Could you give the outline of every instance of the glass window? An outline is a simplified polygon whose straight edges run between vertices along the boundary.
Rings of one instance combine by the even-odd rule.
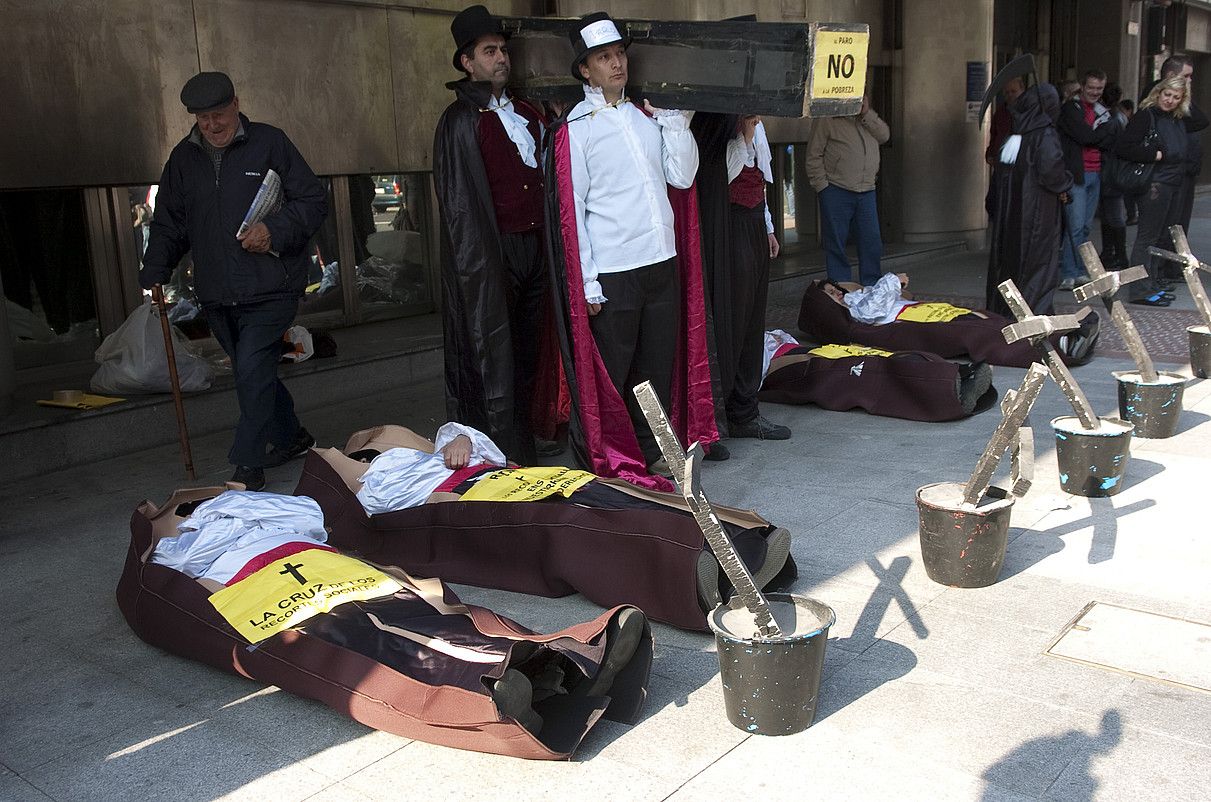
[[[432,259],[429,246],[430,208],[426,173],[407,173],[388,175],[357,175],[349,177],[350,206],[352,215],[359,308],[362,320],[431,311],[433,304],[429,278]]]
[[[339,323],[345,318],[344,297],[341,290],[338,222],[335,207],[332,179],[321,177],[327,191],[328,214],[309,245],[310,263],[305,293],[300,308],[300,316],[305,317],[304,324],[322,322],[317,316],[335,317]]]
[[[75,189],[39,189],[0,192],[0,265],[9,325],[16,340],[14,352],[17,368],[72,361],[89,360],[100,341],[82,191]]]

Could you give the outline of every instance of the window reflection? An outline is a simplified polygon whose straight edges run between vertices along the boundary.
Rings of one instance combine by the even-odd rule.
[[[414,310],[428,309],[432,301],[427,277],[430,258],[427,237],[428,208],[424,173],[350,176],[350,198],[357,263],[358,295],[363,317],[379,317]]]

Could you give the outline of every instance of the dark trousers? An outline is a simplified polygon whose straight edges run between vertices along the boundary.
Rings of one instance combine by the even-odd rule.
[[[883,249],[877,210],[875,189],[865,192],[855,192],[830,184],[818,194],[820,208],[822,244],[826,254],[826,267],[828,278],[836,282],[851,281],[852,274],[845,248],[852,233],[856,241],[859,263],[859,282],[865,286],[873,284],[882,276],[881,260]]]
[[[548,286],[548,279],[544,261],[542,232],[534,232],[501,235],[501,248],[507,273],[506,294],[514,364],[513,397],[514,414],[512,443],[499,443],[509,458],[523,465],[535,464],[537,460],[531,421],[531,402],[533,397],[539,349],[543,334],[542,330],[546,317],[543,309]]]
[[[722,387],[726,400],[726,412],[729,422],[748,423],[759,414],[757,395],[761,385],[764,360],[764,336],[769,277],[769,243],[764,220],[764,205],[752,209],[731,205],[731,262],[726,276],[731,297],[731,321],[716,321],[729,326],[733,352],[730,356],[732,371],[720,371],[731,378],[731,386]]]
[[[1145,265],[1148,272],[1149,280],[1139,280],[1126,285],[1129,299],[1135,300],[1147,297],[1154,293],[1159,275],[1155,257],[1150,256],[1147,251],[1148,247],[1155,246],[1171,249],[1172,245],[1168,232],[1169,227],[1180,221],[1181,186],[1154,182],[1137,199],[1139,221],[1136,239],[1132,248],[1130,265]]]
[[[205,307],[203,311],[216,339],[231,359],[240,413],[228,459],[234,465],[261,467],[266,466],[268,445],[284,448],[291,444],[300,427],[291,395],[278,377],[282,338],[294,319],[298,306],[297,298],[281,298],[246,304]]]
[[[590,318],[590,326],[605,368],[613,384],[625,402],[646,463],[650,464],[661,457],[661,452],[632,392],[632,387],[650,379],[657,396],[667,411],[670,406],[672,379],[680,328],[679,279],[674,258],[628,271],[599,274],[598,279],[607,300],[597,315]]]

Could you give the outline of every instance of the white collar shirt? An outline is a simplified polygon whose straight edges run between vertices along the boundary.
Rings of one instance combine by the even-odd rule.
[[[684,190],[692,185],[698,166],[698,150],[684,112],[661,109],[653,119],[626,99],[610,105],[600,89],[585,86],[585,99],[568,114],[569,149],[581,270],[586,300],[591,303],[606,302],[597,276],[602,273],[621,272],[661,262],[676,256],[674,217],[667,193],[669,185]]]
[[[494,112],[501,121],[507,136],[517,148],[520,157],[524,164],[531,168],[537,168],[536,149],[536,143],[528,128],[528,121],[513,108],[513,100],[503,91],[499,99],[493,95],[489,97],[488,109]]]

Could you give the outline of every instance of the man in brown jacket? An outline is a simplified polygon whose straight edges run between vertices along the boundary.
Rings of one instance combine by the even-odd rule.
[[[822,237],[828,279],[838,282],[851,280],[851,270],[845,251],[851,230],[855,231],[859,261],[859,279],[862,285],[873,285],[881,275],[882,244],[876,205],[875,184],[879,166],[879,146],[887,142],[890,134],[887,124],[870,108],[869,97],[864,97],[859,114],[847,117],[821,118],[814,121],[808,144],[806,171],[812,188],[818,193],[821,216]]]

